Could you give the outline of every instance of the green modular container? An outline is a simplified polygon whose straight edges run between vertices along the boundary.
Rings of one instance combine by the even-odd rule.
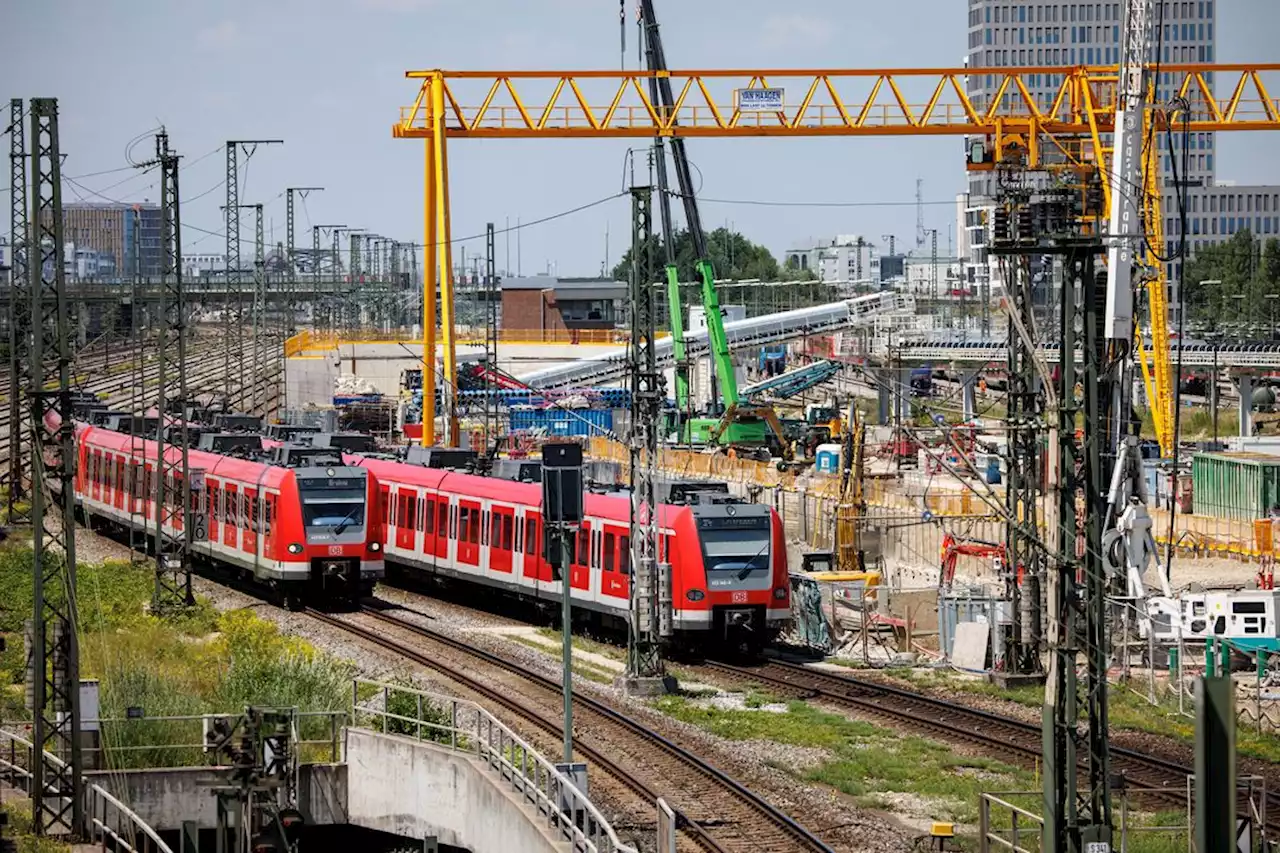
[[[1194,453],[1192,469],[1194,513],[1236,519],[1257,519],[1269,517],[1273,508],[1280,507],[1280,456],[1250,452]]]

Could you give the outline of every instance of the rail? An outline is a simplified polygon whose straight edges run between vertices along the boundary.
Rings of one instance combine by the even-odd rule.
[[[131,853],[174,853],[171,849],[150,826],[119,800],[99,785],[87,781],[84,787],[86,831],[89,842],[101,842],[104,850],[110,845],[111,849]],[[31,770],[34,760],[34,748],[31,742],[10,731],[0,729],[0,780],[29,793],[32,775]],[[64,761],[45,751],[42,760],[58,766],[65,766]]]
[[[353,681],[353,725],[360,725],[361,718],[379,723],[381,732],[404,734],[411,727],[415,736],[475,756],[489,767],[546,819],[548,825],[583,853],[637,853],[636,848],[623,843],[605,817],[571,780],[493,715],[474,702],[385,682],[358,678]],[[412,703],[414,715],[391,710],[407,699]]]

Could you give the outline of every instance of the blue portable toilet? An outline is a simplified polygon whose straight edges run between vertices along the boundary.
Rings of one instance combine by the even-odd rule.
[[[986,482],[993,485],[1002,483],[1000,467],[1000,459],[999,454],[993,454],[988,455],[986,469]]]
[[[837,473],[840,469],[841,445],[832,443],[818,445],[815,454],[815,468],[820,473]]]

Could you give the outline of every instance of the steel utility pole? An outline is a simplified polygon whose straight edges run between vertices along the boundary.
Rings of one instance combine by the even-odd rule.
[[[257,413],[259,406],[265,406],[265,388],[259,380],[261,335],[265,329],[266,296],[265,245],[263,204],[242,205],[242,207],[254,209],[255,213],[254,297],[251,315],[252,324],[251,339],[252,350],[251,361],[248,367],[249,380],[252,384],[251,413]]]
[[[73,494],[75,466],[74,423],[71,396],[72,354],[65,287],[64,240],[57,99],[34,98],[30,107],[32,156],[31,209],[28,221],[29,277],[32,326],[29,401],[32,457],[33,603],[30,682],[32,690],[33,741],[36,752],[49,751],[63,760],[62,765],[33,760],[31,783],[33,826],[38,835],[63,827],[78,836],[84,825],[77,622],[74,501],[58,499]],[[46,354],[57,359],[56,388],[49,391],[44,362]]]
[[[286,224],[287,262],[289,278],[288,291],[286,302],[286,317],[285,326],[286,336],[291,336],[296,333],[297,283],[298,269],[296,239],[295,194],[304,201],[310,192],[323,191],[324,187],[291,187],[286,189]]]
[[[30,510],[24,506],[27,490],[27,462],[24,450],[27,443],[22,412],[23,394],[27,386],[31,343],[32,321],[27,264],[28,214],[27,154],[25,146],[25,105],[21,98],[11,99],[10,152],[11,177],[10,288],[9,357],[10,394],[8,404],[10,418],[8,427],[9,449],[7,509],[6,524],[13,525],[30,521]]]
[[[226,181],[225,223],[226,261],[224,303],[224,330],[226,335],[224,355],[224,393],[229,402],[232,395],[232,351],[233,345],[240,360],[240,381],[243,382],[244,357],[243,319],[243,302],[241,289],[239,175],[238,170],[238,152],[244,150],[246,162],[253,156],[259,145],[284,144],[281,139],[258,139],[254,140],[226,140]],[[234,310],[228,310],[229,305],[234,305]]]
[[[485,451],[497,455],[497,440],[500,433],[498,418],[498,402],[496,397],[499,387],[494,380],[498,366],[498,306],[501,291],[496,271],[495,225],[491,221],[486,228],[486,246],[484,288],[486,329],[485,340],[485,356],[488,369],[484,383]]]
[[[332,300],[333,294],[337,292],[338,231],[347,227],[343,225],[327,224],[313,226],[313,262],[315,266],[315,287],[317,301],[324,306],[321,312],[322,318],[321,323],[329,332],[334,329],[332,314],[333,307]],[[331,274],[334,284],[332,291],[321,297],[320,293],[322,281],[320,266],[322,257],[321,238],[322,233],[332,233],[332,249],[329,255],[331,266]]]
[[[652,187],[633,187],[632,258],[630,278],[632,426],[630,440],[631,515],[630,534],[630,559],[633,570],[627,665],[624,688],[650,693],[670,690],[661,654],[662,638],[671,633],[670,566],[660,562],[656,485],[661,409],[665,394],[662,373],[657,369],[654,342],[656,324],[653,288],[649,282],[652,265]]]
[[[162,129],[155,139],[160,172],[162,269],[161,327],[157,343],[159,369],[157,404],[155,522],[156,564],[155,585],[152,607],[154,612],[167,613],[194,606],[189,558],[198,523],[203,528],[204,514],[192,512],[192,487],[189,464],[189,435],[187,426],[186,349],[187,332],[185,299],[182,274],[179,174],[179,156],[169,149],[167,133]],[[166,429],[166,416],[169,410],[171,384],[176,379],[179,406],[172,434]]]
[[[130,400],[130,411],[132,415],[142,415],[146,407],[146,398],[143,381],[145,369],[144,354],[146,315],[142,305],[144,286],[141,258],[141,207],[135,204],[132,209],[134,273],[132,280],[133,337],[134,349],[131,367],[132,390]],[[128,484],[128,497],[131,520],[129,536],[131,560],[140,564],[145,562],[147,541],[145,507],[142,494],[143,486],[142,482],[134,482],[130,472]],[[145,436],[131,425],[130,434],[130,448],[131,458],[142,458],[144,454]]]

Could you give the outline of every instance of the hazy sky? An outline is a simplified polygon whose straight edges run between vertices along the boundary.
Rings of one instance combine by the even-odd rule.
[[[258,150],[242,179],[242,203],[263,202],[276,240],[284,240],[284,186],[326,186],[299,210],[299,243],[310,243],[310,223],[346,223],[405,240],[422,240],[422,143],[391,139],[390,126],[417,92],[405,69],[612,69],[620,63],[618,3],[610,0],[6,0],[0,35],[0,73],[9,97],[58,96],[66,176],[124,167],[126,145],[162,122],[190,166],[182,173],[185,224],[220,232],[224,159],[219,147],[227,138],[278,137],[286,144]],[[692,140],[689,147],[707,199],[809,202],[900,202],[901,207],[775,207],[704,202],[705,227],[729,223],[777,253],[810,235],[894,233],[903,244],[914,243],[916,178],[923,178],[926,202],[945,202],[965,187],[959,140],[943,139]],[[965,0],[656,0],[669,64],[675,68],[959,66],[966,51]],[[486,221],[532,220],[611,195],[622,189],[625,141],[462,141],[450,145],[454,236],[480,234]],[[524,230],[520,241],[524,274],[555,264],[562,275],[596,274],[605,258],[605,227],[611,231],[610,263],[616,262],[629,235],[629,202],[621,198],[589,211]],[[1280,61],[1278,0],[1219,0],[1219,61]],[[1280,183],[1277,134],[1238,134],[1219,135],[1218,177],[1245,183]],[[121,172],[80,179],[83,185],[114,199],[156,198],[152,179]],[[954,219],[952,206],[926,206],[926,228],[937,228],[943,251]],[[183,252],[223,251],[223,239],[188,229]],[[628,67],[636,67],[636,29],[628,26]],[[148,137],[135,150],[140,158],[154,150]],[[482,240],[465,244],[468,253],[484,251]],[[498,237],[499,268],[505,264],[505,242]],[[513,269],[518,255],[513,234],[510,249]],[[247,215],[243,235],[253,236]]]

